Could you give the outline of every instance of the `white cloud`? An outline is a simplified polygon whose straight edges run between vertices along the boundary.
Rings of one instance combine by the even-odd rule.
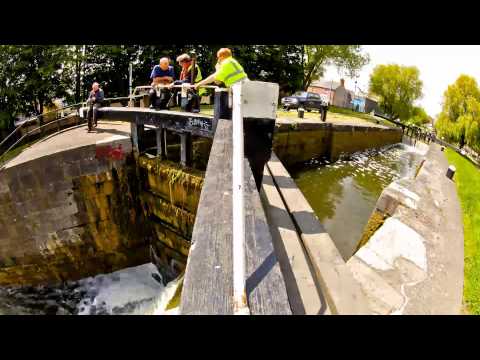
[[[429,115],[436,116],[441,110],[441,104],[444,92],[462,73],[475,77],[479,82],[480,76],[480,46],[465,45],[366,45],[362,47],[370,56],[370,63],[362,69],[358,79],[358,86],[363,90],[367,90],[370,73],[376,65],[381,64],[395,63],[410,66],[416,66],[420,71],[420,77],[423,82],[423,97],[418,101],[419,105],[423,106]],[[337,80],[341,75],[335,67],[331,66],[327,70],[324,78]],[[354,90],[354,79],[345,77],[347,87]]]

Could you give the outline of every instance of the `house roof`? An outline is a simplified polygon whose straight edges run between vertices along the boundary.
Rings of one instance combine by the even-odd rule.
[[[333,90],[339,87],[340,86],[340,82],[335,81],[321,80],[316,80],[312,82],[310,86],[314,87],[318,87],[328,89],[333,89]]]
[[[316,80],[311,83],[310,87],[316,87],[335,90],[340,86],[340,82],[329,80]],[[377,96],[370,94],[367,93],[369,92],[364,91],[358,87],[357,88],[357,97],[367,98],[371,100],[371,101],[378,102],[379,100]],[[354,96],[354,91],[347,88],[346,87],[346,91],[350,94],[353,99]]]

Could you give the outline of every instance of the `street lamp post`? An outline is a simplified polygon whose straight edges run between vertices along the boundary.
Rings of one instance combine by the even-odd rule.
[[[353,106],[353,110],[355,110],[355,102],[357,95],[357,80],[355,80],[354,93]]]

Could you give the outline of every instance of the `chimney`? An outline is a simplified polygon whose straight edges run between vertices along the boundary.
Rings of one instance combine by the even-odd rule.
[[[342,77],[342,79],[340,79],[341,86],[344,87],[345,87],[345,81]]]

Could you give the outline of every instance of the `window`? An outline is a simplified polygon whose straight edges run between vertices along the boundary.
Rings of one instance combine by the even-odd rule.
[[[319,100],[321,99],[319,95],[315,93],[308,93],[308,98],[311,99],[315,100]]]

